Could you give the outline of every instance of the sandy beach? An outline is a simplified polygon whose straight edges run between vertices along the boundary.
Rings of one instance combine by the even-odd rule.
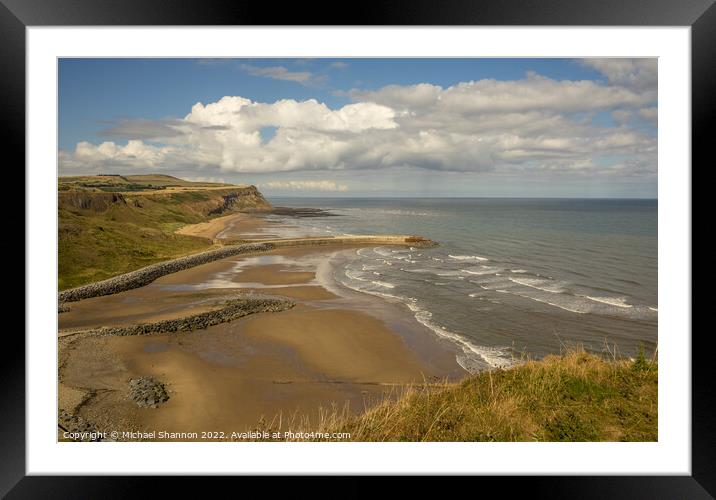
[[[454,350],[417,322],[404,306],[345,289],[329,279],[330,266],[354,253],[360,245],[283,248],[260,254],[236,256],[167,275],[146,286],[121,293],[70,303],[70,311],[60,315],[60,409],[79,416],[100,430],[219,432],[218,439],[227,439],[229,434],[269,425],[284,426],[293,418],[316,425],[321,408],[346,407],[357,413],[386,397],[397,394],[405,384],[459,378],[465,374],[455,361]],[[74,335],[66,333],[103,326],[121,326],[182,317],[218,308],[224,299],[249,292],[292,299],[296,304],[291,310],[253,314],[233,321],[190,332],[126,337]],[[232,239],[262,229],[262,219],[241,213],[186,228],[187,234],[213,238],[228,228]],[[128,384],[131,379],[152,376],[166,385],[170,398],[156,408],[141,408],[128,398]]]
[[[677,53],[690,60],[684,30],[637,38],[638,54],[514,54],[503,57],[441,53],[391,55],[386,48],[411,40],[361,26],[320,40],[304,29],[285,34],[290,47],[318,47],[270,55],[278,30],[265,31],[270,47],[245,29],[231,38],[243,54],[211,56],[171,41],[177,29],[156,40],[162,50],[103,56],[92,29],[71,36],[90,57],[60,53],[61,41],[46,44],[59,53],[44,84],[56,86],[55,101],[38,101],[31,77],[27,93],[50,118],[32,119],[27,134],[26,199],[25,371],[8,389],[26,388],[25,418],[10,419],[9,443],[28,442],[15,474],[109,473],[330,474],[467,474],[527,472],[542,473],[621,473],[614,455],[589,453],[583,442],[653,442],[670,448],[660,463],[652,445],[637,447],[646,457],[615,455],[638,473],[691,469],[688,451],[703,441],[689,435],[688,375],[668,360],[659,375],[659,354],[689,353],[691,332],[690,197],[660,199],[664,186],[688,194],[689,170],[669,161],[664,184],[664,149],[686,144],[664,128],[664,107],[665,76],[677,75]],[[67,442],[262,441],[275,443],[243,455],[154,453],[177,445],[146,445],[122,461],[86,455]],[[492,451],[498,442],[578,443],[583,456],[559,454],[553,459]],[[490,451],[465,458],[434,444],[488,442]],[[305,455],[309,442],[360,443],[328,445],[328,453]],[[353,55],[330,49],[345,37],[358,42]],[[503,46],[500,32],[475,33],[485,45]],[[47,431],[55,431],[63,453],[43,448]],[[360,54],[362,39],[387,47],[378,54]],[[684,413],[686,426],[660,410],[660,402]],[[153,45],[146,30],[134,31],[132,41]],[[274,450],[294,441],[301,456]],[[43,150],[31,141],[47,125]],[[62,32],[35,37],[34,48]],[[58,372],[47,378],[34,369],[55,367]],[[625,48],[634,38],[619,30]],[[529,44],[540,44],[539,33],[530,33]],[[566,44],[582,35],[567,30]],[[55,334],[58,356],[47,342]],[[21,21],[30,15],[9,8]]]
[[[222,232],[229,230],[237,237],[241,235],[248,235],[265,226],[265,222],[258,217],[254,215],[243,213],[235,213],[233,214],[216,218],[206,222],[184,226],[176,231],[177,234],[202,237],[212,239],[219,237]]]

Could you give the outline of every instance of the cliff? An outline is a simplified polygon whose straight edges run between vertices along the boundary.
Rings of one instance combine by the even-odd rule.
[[[207,216],[223,214],[230,211],[246,211],[267,210],[272,207],[255,186],[239,186],[223,188],[184,188],[180,190],[124,192],[110,192],[81,188],[75,188],[58,192],[58,209],[63,210],[68,210],[80,213],[84,211],[98,213],[105,212],[113,208],[128,206],[138,210],[149,210],[157,205],[177,206],[181,210],[200,215]]]
[[[271,206],[255,186],[208,183],[195,183],[163,175],[141,176],[125,176],[104,175],[60,178],[58,185],[59,288],[64,289],[107,278],[143,267],[161,261],[204,250],[213,244],[208,239],[174,233],[179,227],[204,221],[233,212],[270,210]]]

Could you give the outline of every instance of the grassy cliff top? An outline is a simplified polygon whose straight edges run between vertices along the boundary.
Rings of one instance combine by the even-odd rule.
[[[327,433],[350,433],[351,441],[658,441],[658,367],[655,359],[649,359],[642,354],[636,359],[609,359],[575,349],[560,355],[552,355],[538,361],[529,361],[510,369],[481,372],[458,383],[449,383],[408,388],[402,395],[385,401],[361,415],[352,416],[343,411],[324,412],[318,430]]]
[[[60,191],[74,189],[84,189],[114,192],[132,192],[151,191],[171,189],[197,189],[236,187],[244,187],[248,185],[234,185],[225,183],[199,182],[190,181],[167,175],[160,174],[132,175],[127,176],[111,174],[104,175],[58,177],[58,187]]]

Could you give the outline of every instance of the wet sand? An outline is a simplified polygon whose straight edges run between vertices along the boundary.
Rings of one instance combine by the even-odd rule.
[[[355,248],[281,248],[265,254],[237,256],[167,275],[144,287],[116,294],[72,303],[70,312],[59,315],[60,330],[139,323],[189,315],[216,307],[221,299],[235,294],[256,292],[290,298],[298,304],[289,311],[255,314],[203,330],[166,335],[118,337],[71,336],[60,340],[60,408],[81,416],[101,430],[196,432],[223,432],[220,439],[229,439],[230,434],[266,426],[277,418],[285,430],[291,417],[307,419],[309,427],[317,425],[320,408],[347,407],[357,413],[408,384],[463,376],[452,349],[416,321],[403,306],[344,289],[326,278],[329,260],[347,257]],[[128,380],[142,376],[152,376],[165,383],[171,399],[156,408],[140,408],[128,399]]]

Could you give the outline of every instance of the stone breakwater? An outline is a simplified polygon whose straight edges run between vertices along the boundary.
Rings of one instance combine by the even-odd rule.
[[[89,331],[89,335],[108,336],[120,336],[143,335],[183,332],[206,328],[217,324],[229,322],[247,315],[262,312],[276,312],[288,310],[296,304],[289,300],[270,298],[253,298],[249,297],[229,300],[225,302],[225,306],[220,309],[182,318],[118,327],[104,327]]]
[[[114,294],[144,286],[163,276],[203,264],[244,253],[261,252],[272,250],[274,245],[267,243],[251,243],[239,245],[233,245],[155,264],[124,274],[98,282],[59,292],[59,303],[71,302],[93,297]]]
[[[417,247],[428,247],[437,246],[437,242],[418,236],[406,236],[375,235],[371,236],[349,236],[302,238],[295,238],[247,243],[233,243],[229,241],[222,241],[226,245],[222,248],[208,251],[155,264],[124,274],[98,282],[63,291],[59,293],[60,310],[64,303],[76,301],[99,296],[114,294],[144,286],[163,276],[217,260],[241,254],[248,253],[266,252],[281,247],[298,247],[307,246],[372,244],[383,245],[407,245]]]

